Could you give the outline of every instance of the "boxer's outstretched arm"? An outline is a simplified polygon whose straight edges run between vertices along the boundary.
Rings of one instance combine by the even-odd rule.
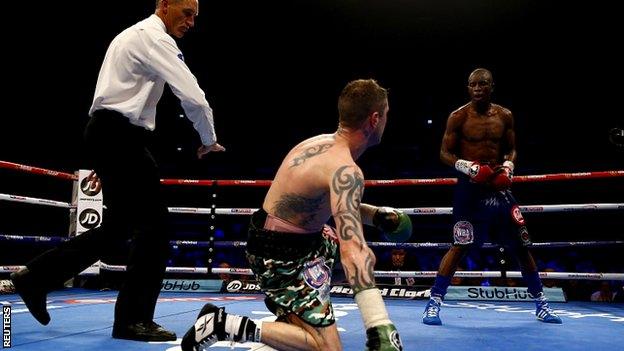
[[[364,188],[364,178],[358,166],[352,164],[338,167],[332,176],[330,193],[332,212],[336,225],[336,229],[340,245],[341,261],[348,281],[355,293],[375,287],[373,271],[375,260],[374,253],[368,247],[364,238],[360,212],[361,200]]]
[[[401,341],[395,326],[390,320],[379,290],[375,286],[374,275],[375,255],[367,245],[363,234],[361,214],[361,200],[364,188],[364,178],[359,168],[354,164],[338,166],[332,177],[330,194],[333,217],[336,223],[336,228],[340,245],[341,262],[348,281],[354,292],[354,298],[360,311],[366,330],[367,341],[365,350],[402,350]]]

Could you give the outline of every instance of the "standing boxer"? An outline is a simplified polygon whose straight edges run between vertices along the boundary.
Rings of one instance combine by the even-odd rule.
[[[527,248],[531,243],[526,224],[518,205],[510,190],[516,157],[514,123],[512,113],[507,109],[490,101],[494,85],[491,73],[487,69],[480,68],[473,71],[468,78],[468,91],[471,101],[450,114],[442,142],[440,156],[442,162],[455,168],[459,174],[454,196],[453,207],[454,224],[453,231],[453,246],[442,259],[431,293],[431,298],[426,307],[423,316],[423,323],[431,325],[441,325],[441,320],[439,315],[441,303],[458,265],[470,247],[481,245],[490,234],[491,239],[508,248],[518,261],[530,295],[535,299],[537,320],[549,323],[562,323],[561,319],[550,309],[542,290],[542,286],[534,259]]]

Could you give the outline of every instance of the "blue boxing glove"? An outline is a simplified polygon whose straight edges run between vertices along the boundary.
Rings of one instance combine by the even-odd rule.
[[[403,349],[402,343],[396,327],[392,324],[384,324],[386,325],[381,325],[367,329],[366,334],[367,336],[366,351],[402,351]]]
[[[405,242],[411,237],[412,231],[412,224],[408,215],[397,209],[386,207],[378,207],[373,217],[373,225],[380,230],[387,241],[396,242]]]

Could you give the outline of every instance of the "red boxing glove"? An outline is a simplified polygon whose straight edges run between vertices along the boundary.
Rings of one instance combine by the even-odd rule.
[[[459,171],[467,175],[476,183],[485,183],[490,179],[494,172],[489,165],[483,165],[476,162],[458,159],[455,164],[455,168]]]
[[[490,182],[494,189],[498,191],[503,191],[508,189],[511,187],[512,183],[514,164],[510,161],[505,161],[502,166],[496,168],[495,173],[492,177]]]

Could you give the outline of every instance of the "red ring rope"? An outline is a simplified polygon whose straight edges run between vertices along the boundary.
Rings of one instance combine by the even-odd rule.
[[[572,173],[562,173],[537,175],[515,176],[513,181],[517,183],[530,182],[590,179],[620,177],[624,177],[624,170],[612,170],[610,171],[580,172]],[[272,180],[204,180],[182,179],[161,179],[161,183],[167,185],[214,186],[241,186],[264,187],[271,186]],[[419,185],[451,185],[457,182],[457,178],[439,178],[435,179],[405,179],[383,180],[366,180],[366,186],[396,186]],[[0,161],[0,168],[4,168],[18,170],[34,174],[46,175],[69,180],[77,180],[77,176],[72,174],[35,167],[4,161]]]

